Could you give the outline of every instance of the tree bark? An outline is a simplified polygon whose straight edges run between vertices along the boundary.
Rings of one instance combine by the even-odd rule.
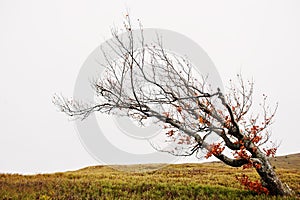
[[[281,182],[281,181],[275,172],[269,160],[263,153],[264,152],[259,151],[258,153],[257,151],[257,158],[252,158],[253,163],[258,163],[262,166],[258,168],[256,168],[257,173],[260,175],[262,185],[268,189],[270,195],[283,196],[287,196],[292,195],[292,190],[285,184]]]

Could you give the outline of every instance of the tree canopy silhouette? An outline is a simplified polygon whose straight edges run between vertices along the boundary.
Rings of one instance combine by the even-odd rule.
[[[157,150],[166,152],[179,156],[187,156],[204,152],[206,158],[213,156],[230,166],[248,168],[253,166],[261,178],[261,181],[250,181],[247,176],[237,177],[240,182],[248,188],[260,193],[266,193],[274,195],[289,195],[291,192],[287,185],[283,184],[278,177],[269,161],[267,156],[274,156],[278,146],[267,147],[270,136],[269,128],[272,123],[277,108],[271,110],[267,103],[267,96],[263,96],[262,111],[256,114],[252,111],[253,81],[243,81],[242,75],[238,75],[236,81],[230,81],[228,89],[224,92],[217,88],[213,88],[207,81],[206,75],[200,76],[193,68],[193,64],[185,57],[174,54],[164,49],[163,44],[163,38],[157,37],[156,43],[146,44],[143,39],[143,30],[140,26],[140,40],[136,41],[133,36],[133,29],[128,16],[124,26],[127,34],[126,42],[118,35],[118,31],[112,31],[114,42],[111,50],[118,54],[118,60],[111,60],[106,51],[102,51],[106,58],[105,70],[100,77],[91,83],[98,100],[91,104],[69,99],[59,95],[54,96],[53,102],[61,111],[72,117],[87,118],[91,113],[96,112],[118,115],[124,115],[136,120],[142,125],[151,117],[163,124],[163,133],[171,145],[166,149],[153,145]],[[212,135],[217,136],[218,140],[210,141]]]

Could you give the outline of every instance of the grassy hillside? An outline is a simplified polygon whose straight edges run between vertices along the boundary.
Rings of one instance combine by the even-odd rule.
[[[244,190],[235,180],[235,176],[243,172],[253,179],[259,178],[253,170],[244,170],[228,167],[218,162],[213,163],[197,164],[187,164],[169,165],[156,171],[137,173],[121,172],[107,166],[95,166],[86,168],[76,171],[61,173],[37,175],[25,176],[22,175],[0,174],[0,199],[280,199],[282,198],[269,197],[262,195],[256,195],[249,191]],[[276,168],[276,171],[284,182],[285,182],[295,191],[295,195],[285,199],[298,199],[300,194],[300,170],[299,166],[300,154],[296,154],[276,158],[271,161]],[[155,166],[151,165],[141,165],[129,166],[141,169],[150,169]]]
[[[275,158],[271,158],[271,163],[272,161],[273,166],[280,168],[291,169],[300,169],[300,153],[296,154],[292,154],[284,156],[277,157]]]

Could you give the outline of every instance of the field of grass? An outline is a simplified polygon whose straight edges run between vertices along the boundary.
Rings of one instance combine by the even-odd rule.
[[[94,166],[75,171],[60,173],[32,175],[0,174],[0,199],[86,199],[205,199],[290,199],[300,199],[300,170],[299,166],[300,154],[294,154],[273,159],[272,163],[276,167],[276,171],[280,178],[292,188],[295,193],[293,197],[283,198],[270,197],[263,195],[257,195],[254,193],[246,190],[236,181],[235,176],[244,173],[254,180],[259,178],[253,170],[244,170],[228,167],[219,162],[199,164],[188,164],[168,165],[156,171],[150,171],[141,173],[125,172],[119,171],[107,166]],[[151,165],[143,165],[129,166],[139,169],[150,169],[158,166],[149,164]]]

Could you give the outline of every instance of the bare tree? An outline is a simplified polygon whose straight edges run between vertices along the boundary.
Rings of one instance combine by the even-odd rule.
[[[250,182],[246,176],[239,179],[244,185],[258,192],[264,192],[273,195],[291,195],[290,189],[280,181],[267,157],[275,154],[277,147],[267,149],[263,147],[269,139],[269,127],[272,123],[276,109],[272,110],[266,105],[266,95],[263,99],[261,115],[254,115],[250,110],[252,106],[253,82],[245,82],[239,74],[236,82],[231,81],[226,96],[222,90],[211,88],[204,75],[200,78],[187,58],[166,51],[163,47],[162,39],[158,37],[155,44],[146,44],[143,39],[143,30],[140,26],[140,40],[136,41],[133,36],[130,21],[127,16],[125,27],[128,42],[124,42],[123,38],[120,38],[116,30],[112,31],[115,44],[111,44],[112,50],[118,55],[118,59],[112,60],[104,50],[102,54],[106,57],[105,70],[99,78],[92,82],[92,86],[98,98],[95,104],[84,104],[77,101],[71,101],[64,97],[59,95],[54,96],[53,102],[63,112],[70,116],[84,119],[94,112],[129,116],[142,124],[150,118],[154,118],[164,124],[164,132],[172,148],[163,149],[153,143],[155,149],[180,156],[198,155],[205,151],[205,158],[214,156],[228,165],[234,167],[254,167],[261,178],[261,183]],[[212,142],[208,139],[213,135],[218,135],[218,140]]]

